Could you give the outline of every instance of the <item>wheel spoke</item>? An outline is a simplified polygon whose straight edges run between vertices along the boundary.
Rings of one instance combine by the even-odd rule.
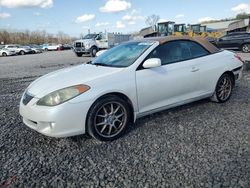
[[[105,115],[98,114],[97,116],[100,117],[105,118],[107,116]]]
[[[97,124],[96,125],[96,126],[105,125],[107,123],[105,121]]]
[[[103,108],[105,115],[109,114],[108,113],[106,108],[105,107],[104,105]]]
[[[116,114],[120,108],[120,106],[117,106],[117,107],[114,112],[114,114]]]
[[[109,128],[108,135],[110,135],[112,131],[113,126],[109,125]]]
[[[111,105],[111,112],[109,113],[113,113],[114,111],[114,107],[112,102]]]
[[[223,89],[219,94],[218,96],[221,98],[222,97],[224,92],[223,93]]]
[[[116,118],[117,119],[123,116],[125,114],[123,113],[119,114],[121,115],[117,115],[115,116]]]
[[[101,130],[100,132],[103,133],[104,130],[106,129],[107,125],[106,123]]]
[[[118,119],[115,119],[115,123],[116,122],[122,123],[122,121]]]

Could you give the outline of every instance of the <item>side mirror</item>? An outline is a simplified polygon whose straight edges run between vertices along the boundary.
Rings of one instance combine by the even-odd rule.
[[[101,40],[101,36],[99,35],[94,39],[97,40]]]
[[[96,57],[100,56],[101,55],[108,50],[101,50],[96,53]]]
[[[144,69],[145,68],[149,68],[160,67],[161,65],[161,59],[157,58],[149,58],[151,59],[147,59],[143,64]]]

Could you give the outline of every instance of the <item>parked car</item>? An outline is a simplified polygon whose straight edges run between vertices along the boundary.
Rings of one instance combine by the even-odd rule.
[[[219,48],[227,49],[240,50],[245,53],[250,52],[250,33],[244,32],[234,32],[236,33],[231,33],[220,38],[219,39],[214,41],[214,44]]]
[[[61,48],[63,50],[69,50],[73,49],[73,46],[69,44],[63,44]]]
[[[39,45],[35,45],[33,44],[28,46],[31,48],[33,54],[40,53],[44,52],[43,51],[43,50]]]
[[[48,44],[44,44],[42,45],[42,49],[45,51],[54,51],[52,50],[56,51],[54,50],[59,50],[63,47],[62,46],[61,44],[50,43]]]
[[[15,54],[23,55],[32,53],[32,51],[30,47],[26,47],[14,44],[8,44],[10,45],[5,45],[4,48],[6,48],[12,51],[14,51],[17,53]]]
[[[99,140],[104,141],[110,141],[116,139],[122,135],[130,122],[134,122],[138,118],[166,109],[188,103],[205,98],[209,98],[214,101],[221,103],[226,102],[231,96],[235,82],[241,78],[242,74],[243,64],[239,57],[232,52],[224,50],[220,50],[206,40],[186,37],[175,37],[171,37],[157,38],[158,37],[127,42],[112,48],[103,53],[91,62],[77,66],[57,71],[44,76],[36,80],[25,90],[20,103],[20,113],[23,118],[23,122],[29,127],[45,135],[55,137],[66,137],[86,133]]]
[[[5,56],[3,57],[8,56],[16,55],[16,52],[14,50],[10,50],[6,48],[1,48],[0,51],[0,56]]]

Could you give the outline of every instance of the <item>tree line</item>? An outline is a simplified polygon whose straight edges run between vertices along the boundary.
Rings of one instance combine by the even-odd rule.
[[[68,35],[62,32],[58,32],[57,34],[50,34],[45,31],[28,31],[30,30],[22,31],[14,31],[4,30],[0,30],[0,44],[18,44],[23,45],[34,44],[38,44],[38,45],[46,43],[68,44],[72,43],[72,42],[77,39]]]

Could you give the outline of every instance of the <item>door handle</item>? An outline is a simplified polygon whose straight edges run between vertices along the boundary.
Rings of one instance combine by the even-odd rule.
[[[196,72],[200,70],[200,69],[196,67],[192,67],[191,72]]]

